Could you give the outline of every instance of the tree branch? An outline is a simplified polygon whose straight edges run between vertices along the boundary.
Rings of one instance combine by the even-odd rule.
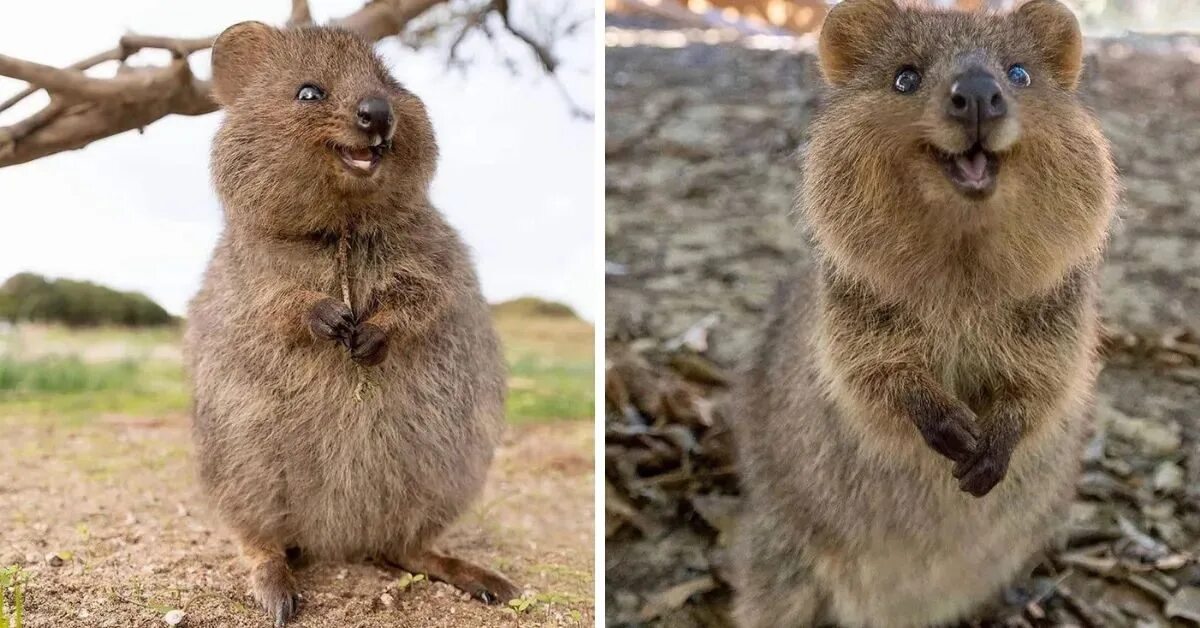
[[[558,62],[549,49],[515,26],[510,19],[509,6],[508,0],[494,0],[493,4],[500,16],[506,30],[529,47],[534,53],[543,69],[549,73],[554,73],[558,66]]]
[[[92,78],[77,70],[57,68],[0,55],[0,75],[22,80],[45,89],[49,92],[81,100],[112,100],[130,102],[144,100],[152,96],[154,92],[171,87],[171,83],[177,82],[177,75],[181,68],[186,68],[186,64],[172,64],[173,72],[145,72],[127,73],[106,79]]]
[[[292,7],[290,16],[287,22],[288,26],[304,25],[311,24],[313,20],[307,0],[292,0]]]
[[[510,19],[509,0],[493,0],[491,5],[500,16],[504,27],[507,31],[531,49],[542,68],[552,79],[556,88],[568,106],[570,114],[577,119],[592,120],[594,115],[582,107],[574,101],[558,73],[560,64],[548,46],[540,42],[523,30],[517,27]],[[574,29],[578,25],[572,25],[567,28]]]
[[[135,129],[139,130],[168,115],[203,115],[218,110],[208,82],[194,79],[188,61],[190,54],[210,48],[215,38],[181,38],[128,34],[120,39],[117,47],[80,61],[66,68],[57,68],[0,54],[0,75],[25,81],[30,85],[0,104],[0,113],[43,89],[51,95],[50,104],[24,119],[0,129],[0,167],[19,164],[64,151],[80,149],[98,140]],[[435,6],[447,4],[450,0],[370,0],[359,10],[332,23],[356,32],[371,42],[401,34],[410,22]],[[561,92],[567,92],[554,73],[558,63],[547,47],[511,25],[506,0],[496,0],[485,6],[499,13],[507,30],[534,50],[541,67],[554,78]],[[132,54],[144,49],[167,49],[173,58],[167,66],[131,67],[124,64]],[[308,24],[313,20],[306,0],[292,0],[288,24]],[[90,77],[83,71],[109,61],[121,63],[115,76],[108,78]],[[572,103],[572,114],[591,117]]]

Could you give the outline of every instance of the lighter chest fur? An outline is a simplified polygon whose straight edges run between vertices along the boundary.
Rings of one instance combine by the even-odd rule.
[[[774,340],[757,374],[752,369],[742,427],[737,435],[750,506],[739,539],[743,568],[787,571],[766,557],[747,562],[767,542],[802,553],[796,584],[751,588],[747,595],[784,596],[787,588],[808,604],[797,604],[799,618],[819,606],[820,619],[848,627],[922,627],[956,620],[990,598],[1028,566],[1029,558],[1050,541],[1073,489],[1077,455],[1087,430],[1085,411],[1095,371],[1091,343],[1094,313],[1090,299],[1084,299],[1078,340],[1067,355],[1032,355],[1015,339],[1011,319],[1001,308],[963,307],[924,317],[909,336],[945,389],[964,399],[992,373],[1032,363],[1050,363],[1065,376],[1066,384],[1046,416],[1032,417],[1032,426],[1015,449],[1006,479],[982,500],[963,493],[951,475],[953,463],[930,449],[910,422],[881,414],[876,400],[866,399],[844,379],[846,350],[829,339],[839,324],[812,295],[820,291],[803,283],[793,288],[768,336]],[[744,625],[809,625],[783,619],[790,611],[782,608],[774,620],[742,618]],[[887,360],[886,345],[866,357],[855,354],[846,359]],[[744,596],[742,605],[781,606]],[[755,377],[777,377],[789,383],[785,388]],[[742,572],[740,578],[762,579],[762,573]]]
[[[827,362],[829,351],[817,351],[828,414],[855,435],[858,459],[841,463],[857,466],[847,474],[860,486],[876,486],[868,499],[845,486],[852,496],[844,501],[836,519],[857,522],[852,547],[838,543],[814,555],[814,576],[829,585],[828,611],[844,626],[926,626],[953,621],[993,595],[1028,566],[1028,558],[1048,543],[1062,514],[1064,497],[1073,489],[1076,453],[1086,428],[1083,414],[1086,398],[1075,393],[1090,386],[1092,373],[1083,349],[1074,360],[1061,363],[1060,368],[1074,371],[1073,383],[1047,415],[1035,418],[1032,428],[1015,450],[1006,481],[981,500],[962,492],[951,475],[953,463],[929,449],[912,425],[898,425],[856,396],[839,379],[840,368]],[[943,320],[928,337],[934,371],[946,389],[963,399],[1004,361],[1027,359],[996,343],[1007,336],[993,317],[980,316],[972,320]],[[808,467],[805,482],[821,482],[822,469]],[[806,411],[790,419],[799,422],[812,420]]]

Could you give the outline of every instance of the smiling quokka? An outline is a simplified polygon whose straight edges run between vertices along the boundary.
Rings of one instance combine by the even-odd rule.
[[[485,601],[506,601],[519,591],[498,573],[434,551],[431,544],[480,492],[503,424],[504,371],[488,310],[464,246],[427,198],[437,154],[431,123],[421,101],[394,81],[366,42],[346,31],[312,27],[281,30],[254,21],[233,26],[218,37],[213,51],[213,88],[226,113],[212,148],[212,174],[225,213],[225,227],[188,317],[187,356],[195,391],[194,432],[202,482],[216,511],[233,532],[249,565],[252,594],[278,625],[296,612],[298,590],[285,555],[294,548],[318,559],[378,558],[450,583]]]
[[[1072,493],[1097,369],[1096,277],[1116,195],[1114,167],[1099,126],[1078,100],[1082,39],[1074,15],[1055,0],[1033,0],[1006,14],[950,12],[900,6],[889,0],[849,0],[832,8],[820,34],[820,65],[828,86],[826,105],[812,127],[798,203],[819,259],[817,276],[790,280],[777,301],[760,350],[746,374],[734,425],[747,504],[735,548],[738,623],[744,626],[870,626],[898,628],[946,624],[964,618],[1001,591],[1048,541]]]

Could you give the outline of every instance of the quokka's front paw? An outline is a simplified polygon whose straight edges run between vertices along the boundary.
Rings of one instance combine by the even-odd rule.
[[[388,343],[386,334],[382,328],[370,323],[363,323],[358,326],[353,335],[350,348],[352,360],[365,366],[374,366],[380,364],[386,358],[388,351]]]
[[[936,452],[956,462],[966,461],[974,454],[978,443],[978,437],[975,414],[964,404],[951,400],[944,401],[930,396],[915,396],[910,404],[914,420],[926,444]]]
[[[1002,438],[996,435],[986,436],[979,441],[975,452],[969,459],[957,462],[952,475],[959,480],[960,489],[976,497],[982,497],[988,493],[1003,480],[1007,472],[1015,444],[1011,439]]]
[[[254,598],[266,612],[277,627],[282,626],[297,612],[299,603],[297,584],[285,561],[281,559],[264,561],[253,568],[250,575],[251,592]]]
[[[343,302],[328,297],[319,301],[310,308],[306,315],[306,322],[310,331],[315,337],[339,342],[349,350],[355,329],[355,321],[352,312]]]

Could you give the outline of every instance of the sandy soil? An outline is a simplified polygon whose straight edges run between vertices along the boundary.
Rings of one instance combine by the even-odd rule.
[[[26,613],[27,628],[166,626],[163,615],[174,608],[186,611],[185,627],[262,627],[271,625],[246,595],[245,573],[232,544],[205,510],[191,471],[187,416],[148,418],[110,416],[81,425],[35,417],[0,417],[0,564],[21,564],[30,575]],[[590,422],[577,421],[511,428],[497,457],[484,497],[443,541],[444,550],[499,569],[524,588],[530,603],[524,610],[484,606],[444,584],[419,581],[405,587],[402,572],[370,564],[317,564],[298,571],[304,598],[294,627],[472,626],[589,626],[593,624],[593,428]]]

